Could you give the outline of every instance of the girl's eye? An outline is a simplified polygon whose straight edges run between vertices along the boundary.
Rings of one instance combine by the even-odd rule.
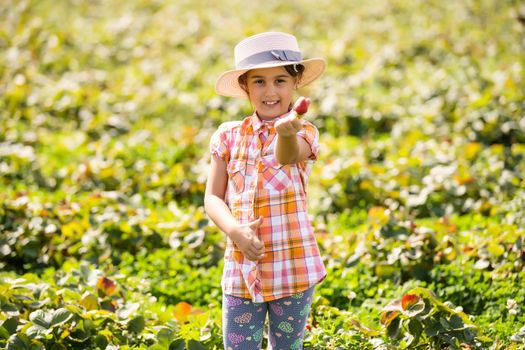
[[[257,80],[256,79],[255,84],[260,85],[264,84],[264,81],[262,80]]]

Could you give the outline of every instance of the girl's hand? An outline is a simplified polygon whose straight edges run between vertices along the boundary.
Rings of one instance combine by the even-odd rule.
[[[246,258],[253,261],[257,261],[261,259],[264,255],[265,250],[264,245],[257,237],[257,230],[263,222],[263,217],[259,217],[258,219],[247,224],[241,224],[236,227],[230,236],[234,242],[241,251]]]
[[[283,118],[278,120],[275,124],[275,128],[278,135],[282,137],[289,137],[294,136],[300,131],[302,126],[302,122],[295,112],[291,111],[287,116]]]
[[[297,132],[299,132],[302,126],[301,116],[306,113],[312,101],[308,98],[300,97],[295,103],[289,115],[284,118],[277,121],[275,125],[276,131],[280,136],[285,137],[295,136]]]

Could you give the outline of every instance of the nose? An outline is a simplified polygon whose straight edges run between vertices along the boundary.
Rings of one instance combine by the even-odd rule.
[[[276,87],[271,84],[267,84],[265,87],[265,96],[270,97],[272,97],[276,95]]]

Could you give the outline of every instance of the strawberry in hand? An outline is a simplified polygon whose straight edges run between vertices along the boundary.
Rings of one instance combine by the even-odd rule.
[[[298,117],[299,117],[306,113],[308,109],[311,102],[310,98],[306,98],[301,96],[296,102],[293,107],[293,110],[297,113]]]
[[[286,137],[295,136],[297,132],[301,129],[302,125],[301,116],[306,113],[311,102],[310,98],[300,97],[295,103],[291,111],[283,118],[279,120],[275,123],[275,128],[277,133],[281,136]]]

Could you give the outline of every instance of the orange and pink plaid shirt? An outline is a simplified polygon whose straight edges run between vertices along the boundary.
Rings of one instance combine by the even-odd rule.
[[[225,200],[233,215],[240,223],[249,223],[260,216],[264,218],[257,234],[265,246],[265,257],[256,262],[246,259],[233,242],[228,238],[225,254],[222,288],[224,294],[247,298],[255,302],[268,301],[288,296],[305,290],[322,281],[327,275],[307,212],[306,188],[313,163],[317,158],[319,132],[313,124],[303,120],[302,130],[297,133],[310,145],[312,154],[309,160],[295,164],[282,165],[277,162],[274,156],[276,133],[273,125],[275,121],[263,121],[255,114],[240,121],[223,123],[212,137],[210,144],[210,152],[227,163],[228,181]]]

